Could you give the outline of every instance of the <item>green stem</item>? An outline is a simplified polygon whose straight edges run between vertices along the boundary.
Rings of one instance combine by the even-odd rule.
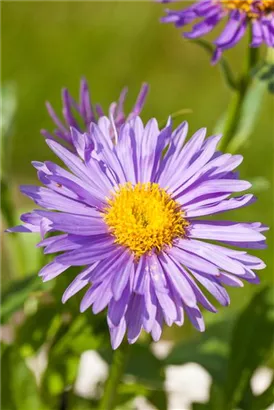
[[[243,72],[238,82],[238,86],[232,98],[228,111],[228,113],[224,127],[223,136],[219,147],[222,152],[226,150],[230,142],[235,135],[237,131],[241,118],[242,111],[245,100],[249,87],[252,82],[252,70],[255,66],[257,62],[258,58],[258,54],[259,50],[248,46],[247,56],[244,67]]]
[[[113,354],[113,360],[110,369],[109,375],[103,395],[99,408],[101,410],[112,410],[116,407],[117,393],[118,387],[121,381],[122,376],[124,372],[128,357],[129,351],[129,344],[125,341]]]

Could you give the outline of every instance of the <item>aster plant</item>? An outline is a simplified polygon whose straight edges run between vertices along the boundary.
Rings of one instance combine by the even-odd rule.
[[[183,36],[201,46],[212,55],[212,63],[216,64],[218,62],[227,85],[232,89],[233,95],[227,111],[220,122],[222,126],[217,128],[224,135],[219,147],[223,150],[236,151],[250,137],[250,132],[246,128],[241,130],[241,125],[244,121],[245,112],[249,111],[251,106],[254,114],[248,121],[254,123],[257,117],[257,113],[262,105],[262,96],[259,72],[265,72],[273,63],[274,31],[274,0],[203,0],[194,2],[190,5],[183,5],[182,9],[174,10],[166,8],[166,15],[160,19],[164,23],[172,23],[178,28],[184,28]],[[249,40],[242,73],[237,76],[222,55],[225,50],[233,48],[242,38],[248,32]],[[203,38],[221,23],[225,25],[219,36],[213,41],[213,45]],[[268,50],[265,57],[260,60],[259,48],[263,45],[267,46]],[[272,81],[262,75],[266,85],[269,80],[268,89],[272,92],[273,85]],[[171,3],[177,0],[160,0],[161,3]],[[184,27],[193,24],[192,29],[189,31]]]
[[[44,129],[41,130],[41,134],[47,139],[57,140],[58,141],[66,144],[72,151],[77,152],[71,135],[70,126],[81,132],[89,131],[90,122],[97,123],[99,118],[105,116],[104,111],[101,105],[97,103],[93,104],[91,100],[91,94],[86,79],[83,77],[80,83],[79,98],[79,102],[76,102],[67,88],[62,89],[61,95],[62,101],[62,108],[63,120],[59,118],[51,104],[46,101],[46,107],[49,115],[57,127],[52,133]],[[126,97],[128,91],[127,87],[124,87],[119,96],[118,101],[111,104],[108,110],[108,115],[112,117],[116,128],[119,129],[126,121],[138,116],[141,112],[145,103],[149,88],[148,84],[144,83],[141,88],[134,105],[132,109],[128,115],[125,114],[124,106]]]
[[[266,247],[263,233],[267,228],[259,222],[252,223],[205,219],[210,216],[244,207],[255,201],[252,194],[237,195],[250,188],[251,183],[239,179],[239,175],[235,170],[243,158],[239,155],[224,154],[216,149],[221,137],[217,135],[206,138],[206,129],[199,130],[186,142],[188,127],[186,121],[173,130],[171,119],[162,130],[154,118],[144,125],[139,116],[135,116],[120,126],[116,126],[114,119],[102,116],[83,133],[71,126],[69,149],[51,138],[46,139],[48,146],[65,164],[64,168],[52,162],[33,162],[39,180],[44,186],[22,186],[21,191],[41,207],[21,216],[23,224],[9,229],[9,232],[41,233],[42,240],[37,245],[43,248],[46,255],[59,254],[41,270],[39,274],[44,282],[55,278],[71,267],[83,267],[64,292],[62,299],[64,303],[82,289],[87,288],[80,305],[81,313],[91,308],[94,315],[106,309],[112,349],[116,349],[108,380],[102,399],[100,410],[114,409],[117,390],[127,360],[129,344],[135,343],[143,330],[150,334],[154,342],[160,339],[164,324],[183,326],[186,315],[197,330],[203,332],[205,328],[201,307],[213,313],[218,311],[208,296],[208,292],[221,306],[226,306],[231,302],[226,287],[243,287],[243,281],[256,284],[260,281],[254,271],[262,269],[266,266],[259,258],[249,254],[244,249],[262,249]]]
[[[261,249],[265,247],[265,238],[263,233],[267,228],[259,222],[254,223],[207,220],[203,218],[245,206],[255,201],[252,194],[234,195],[250,188],[250,183],[239,179],[235,168],[243,161],[240,155],[223,154],[215,150],[221,135],[206,137],[206,129],[199,130],[185,143],[188,127],[185,121],[173,131],[171,121],[160,131],[156,119],[151,119],[145,126],[139,117],[130,120],[118,129],[108,117],[100,117],[97,124],[92,122],[88,132],[82,134],[74,128],[71,129],[71,139],[77,155],[50,138],[46,140],[49,147],[65,163],[67,170],[52,162],[33,162],[39,179],[44,186],[22,186],[21,191],[41,207],[21,216],[22,225],[9,229],[10,232],[39,232],[43,240],[37,245],[44,248],[45,254],[61,253],[42,269],[39,274],[45,282],[58,276],[72,266],[85,266],[65,291],[62,301],[66,301],[83,288],[88,288],[79,307],[82,312],[90,308],[96,314],[107,308],[107,318],[113,350],[119,347],[126,333],[129,344],[136,342],[143,328],[156,342],[161,336],[163,324],[183,326],[185,314],[199,331],[204,331],[205,327],[199,306],[216,313],[216,309],[203,292],[204,287],[221,305],[228,306],[230,298],[224,286],[243,286],[243,280],[253,283],[260,282],[254,271],[266,267],[262,261],[242,250],[233,250],[230,246],[252,249]]]
[[[162,18],[162,22],[167,23],[173,23],[176,27],[180,28],[193,23],[198,20],[193,26],[191,31],[185,31],[183,34],[185,38],[194,39],[202,37],[212,31],[222,20],[226,20],[225,27],[219,36],[214,42],[215,47],[215,51],[212,58],[212,62],[215,63],[221,58],[222,52],[235,46],[241,40],[249,26],[251,27],[251,38],[250,47],[258,47],[264,43],[269,47],[274,47],[274,0],[202,0],[180,10],[166,10],[166,16]],[[168,1],[164,0],[165,4],[173,1]]]

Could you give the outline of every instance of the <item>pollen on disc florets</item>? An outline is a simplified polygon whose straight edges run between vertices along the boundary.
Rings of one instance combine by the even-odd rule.
[[[121,245],[128,247],[134,254],[138,258],[142,255],[149,252],[153,249],[159,251],[166,246],[171,246],[174,240],[180,237],[184,237],[186,233],[186,229],[189,224],[184,217],[184,213],[177,202],[171,198],[169,194],[156,183],[139,183],[134,186],[129,182],[119,188],[108,200],[108,205],[105,210],[103,217],[110,231],[115,238],[115,242]]]
[[[223,5],[226,9],[234,10],[237,9],[245,13],[249,18],[254,19],[261,17],[263,15],[267,15],[272,12],[274,12],[274,0],[220,0]]]

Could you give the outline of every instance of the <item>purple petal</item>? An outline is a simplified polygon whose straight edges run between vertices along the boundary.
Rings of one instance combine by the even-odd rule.
[[[213,245],[205,243],[201,241],[193,240],[185,239],[187,240],[180,240],[179,245],[181,248],[205,259],[217,266],[221,269],[226,270],[232,273],[242,275],[240,274],[244,274],[245,270],[243,266],[238,262],[224,254],[217,248]]]
[[[61,255],[57,256],[56,260],[61,263],[68,264],[72,266],[81,266],[93,263],[99,260],[102,260],[112,256],[112,255],[117,253],[117,248],[114,247],[112,243],[108,242],[104,244],[100,243],[99,246],[95,241],[95,243],[88,245],[82,247],[72,251],[67,252]]]
[[[160,307],[161,305],[163,315],[166,322],[168,326],[171,326],[174,321],[176,320],[177,316],[177,312],[175,304],[170,294],[156,291],[155,290],[156,294]]]
[[[158,304],[156,295],[151,280],[146,280],[146,286],[144,294],[145,307],[145,311],[143,319],[143,324],[144,328],[147,332],[151,332],[152,329],[155,321],[157,310],[157,308]]]
[[[176,195],[175,199],[179,201],[182,205],[186,204],[195,198],[199,198],[203,195],[215,194],[220,194],[238,192],[249,189],[252,185],[247,181],[236,180],[222,179],[215,179],[213,180],[209,180],[204,182],[200,184],[196,187],[192,189],[188,189],[188,192],[182,192]]]
[[[251,194],[247,194],[249,195],[244,195],[239,197],[231,198],[209,206],[199,207],[195,208],[195,203],[190,206],[190,210],[188,210],[188,205],[185,206],[185,209],[187,218],[191,218],[199,216],[212,215],[218,213],[243,207],[244,206],[249,205],[257,199]]]
[[[105,234],[108,232],[108,228],[100,216],[98,217],[84,216],[72,214],[52,212],[48,211],[36,210],[38,214],[46,218],[50,221],[52,228],[57,231],[61,231],[73,234],[87,236],[92,235]]]
[[[40,276],[42,276],[44,282],[48,281],[54,278],[69,268],[69,265],[67,265],[60,263],[55,259],[56,260],[46,265],[40,270],[39,275]]]
[[[92,271],[96,265],[96,264],[90,266],[84,270],[79,274],[76,277],[70,284],[65,291],[62,297],[62,303],[65,303],[66,301],[77,293],[86,286],[89,282],[88,280],[83,279],[86,275],[88,273]]]
[[[116,274],[112,282],[112,289],[113,295],[115,300],[119,300],[124,290],[128,283],[129,279],[129,278],[132,274],[134,269],[134,259],[133,255],[129,254],[128,253],[128,258],[124,261],[123,262],[123,266],[120,268],[116,268]]]
[[[195,254],[188,252],[183,249],[182,249],[179,244],[178,246],[174,246],[169,252],[170,255],[176,260],[180,263],[188,268],[195,269],[206,273],[210,275],[219,275],[219,272],[216,266],[203,258]]]
[[[124,337],[126,330],[126,322],[124,318],[123,318],[120,323],[117,327],[111,327],[110,329],[111,343],[112,347],[114,350],[118,348],[120,345]]]
[[[155,321],[154,322],[151,332],[151,335],[154,341],[156,342],[160,339],[162,332],[163,316],[159,308],[158,308]]]
[[[185,277],[184,272],[181,267],[174,262],[167,253],[159,256],[159,259],[167,276],[168,276],[170,281],[186,305],[191,306],[191,307],[196,306],[197,301],[194,293],[191,287]]]
[[[128,309],[126,313],[126,318],[128,329],[127,335],[129,344],[133,344],[137,340],[141,332],[142,328],[142,321],[144,309],[144,301],[143,296],[135,294],[134,294],[131,299]]]
[[[212,277],[207,277],[193,270],[191,270],[192,275],[210,292],[221,305],[225,306],[229,305],[230,301],[230,299],[228,294],[224,287],[220,284],[216,278]]]
[[[191,227],[189,234],[189,237],[193,238],[206,239],[217,240],[229,242],[233,241],[240,242],[255,242],[265,240],[264,236],[250,227],[247,226],[247,224],[228,222],[216,221],[209,222],[205,221],[193,221]]]
[[[127,285],[124,289],[122,294],[119,300],[112,299],[110,302],[108,309],[108,319],[112,327],[118,326],[123,317],[124,316],[128,306],[131,295],[131,293],[129,285]]]
[[[203,318],[201,313],[198,307],[192,308],[185,306],[185,310],[190,320],[193,325],[198,331],[202,332],[205,330],[205,326]]]
[[[22,193],[33,199],[34,202],[40,206],[46,208],[50,210],[57,210],[59,211],[95,217],[99,217],[101,215],[95,209],[91,207],[68,198],[55,192],[54,192],[47,188],[36,186],[29,185],[25,185],[20,187]]]

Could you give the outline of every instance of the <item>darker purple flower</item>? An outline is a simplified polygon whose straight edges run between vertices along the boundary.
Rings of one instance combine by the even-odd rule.
[[[184,32],[184,37],[191,39],[199,38],[211,32],[218,24],[221,20],[226,19],[226,23],[225,27],[218,38],[214,42],[216,48],[211,62],[215,63],[219,60],[224,50],[234,47],[240,41],[249,25],[251,25],[252,40],[249,47],[258,47],[264,43],[269,47],[274,47],[274,0],[203,0],[197,1],[193,4],[181,10],[166,10],[167,15],[161,19],[163,23],[172,23],[179,28],[192,23],[198,20],[193,26],[191,32]],[[173,0],[161,0],[164,4]]]
[[[71,136],[70,127],[74,127],[78,131],[83,132],[88,131],[91,122],[97,123],[99,118],[105,115],[103,110],[100,104],[92,104],[90,92],[88,86],[87,81],[83,78],[80,85],[79,103],[77,103],[65,87],[62,91],[62,106],[63,121],[58,117],[50,103],[48,101],[46,104],[47,109],[50,116],[57,127],[57,128],[52,135],[46,130],[41,130],[41,133],[45,138],[59,141],[63,141],[74,151],[78,150],[74,145],[74,141]],[[125,87],[122,91],[117,102],[113,102],[110,106],[107,114],[112,117],[116,127],[119,129],[122,124],[140,114],[144,105],[149,88],[148,84],[144,83],[142,86],[134,106],[128,116],[124,112],[124,104],[128,89]]]
[[[251,187],[250,183],[239,179],[235,168],[243,161],[240,155],[223,154],[216,150],[221,136],[206,137],[206,129],[199,130],[186,142],[188,124],[183,123],[173,131],[171,121],[160,131],[154,118],[144,125],[139,117],[133,118],[117,128],[105,117],[100,117],[97,124],[91,123],[89,130],[84,135],[72,127],[71,139],[78,153],[73,153],[54,140],[48,139],[47,143],[56,155],[65,163],[66,169],[50,161],[32,163],[38,172],[38,177],[44,186],[22,186],[21,191],[41,207],[21,216],[23,224],[8,230],[14,232],[40,232],[43,240],[37,245],[44,248],[44,254],[58,254],[49,264],[43,267],[39,274],[46,281],[53,279],[72,266],[84,267],[65,291],[63,298],[63,303],[83,288],[88,287],[80,306],[81,311],[92,308],[94,315],[106,308],[113,349],[119,346],[126,332],[129,343],[135,343],[143,328],[156,342],[160,338],[164,321],[169,327],[173,324],[183,325],[185,314],[199,331],[204,331],[205,327],[200,307],[216,313],[216,309],[207,296],[208,292],[223,306],[230,304],[226,286],[243,287],[243,280],[253,283],[260,282],[254,271],[266,267],[260,259],[247,253],[244,249],[265,249],[265,238],[262,232],[268,229],[260,223],[234,222],[205,218],[219,213],[244,207],[255,200],[252,194],[238,195]],[[47,233],[55,234],[46,237]]]

